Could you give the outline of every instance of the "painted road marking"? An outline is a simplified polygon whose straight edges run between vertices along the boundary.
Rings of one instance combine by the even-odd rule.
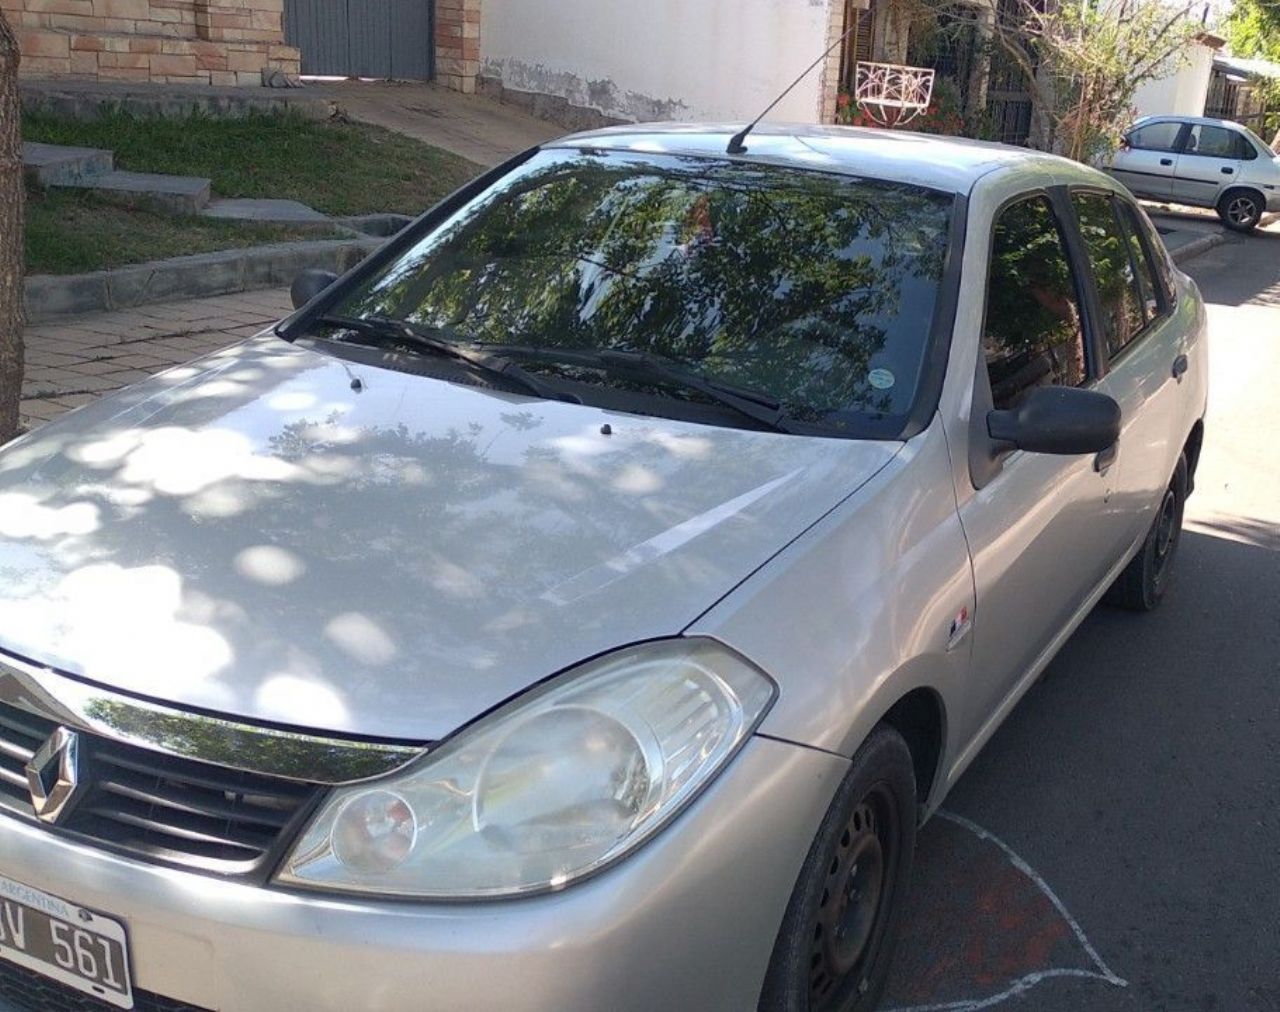
[[[888,1012],[977,1012],[1022,995],[1044,981],[1059,978],[1088,978],[1116,988],[1128,984],[1107,965],[1078,923],[1041,875],[999,837],[968,819],[951,811],[939,811],[935,817],[958,829],[935,831],[925,845],[936,848],[921,864],[921,872],[936,875],[910,902],[897,968],[887,993]],[[1086,963],[1082,966],[1061,965],[1075,961]]]

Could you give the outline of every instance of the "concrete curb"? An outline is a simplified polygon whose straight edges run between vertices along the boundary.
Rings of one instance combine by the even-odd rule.
[[[299,271],[313,267],[343,273],[381,245],[377,239],[308,240],[186,256],[78,275],[37,275],[26,278],[24,292],[27,322],[35,324],[63,316],[130,308],[150,303],[211,296],[288,285]]]
[[[1181,264],[1201,254],[1226,242],[1228,237],[1224,231],[1206,234],[1171,251],[1171,255],[1175,263]]]

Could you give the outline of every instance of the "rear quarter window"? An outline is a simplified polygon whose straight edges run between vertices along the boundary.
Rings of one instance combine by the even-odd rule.
[[[1236,147],[1236,157],[1246,161],[1255,160],[1258,156],[1257,150],[1247,137],[1238,133],[1234,135]]]

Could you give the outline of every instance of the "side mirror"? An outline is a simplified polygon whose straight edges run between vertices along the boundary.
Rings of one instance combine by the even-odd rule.
[[[298,274],[292,282],[290,291],[292,306],[297,309],[305,305],[336,281],[338,276],[331,272],[318,269],[307,269]]]
[[[1115,443],[1120,434],[1121,408],[1113,398],[1099,392],[1063,386],[1044,386],[1031,389],[1016,409],[994,410],[987,414],[987,426],[990,437],[999,443],[1030,452],[1069,455],[1099,453]]]

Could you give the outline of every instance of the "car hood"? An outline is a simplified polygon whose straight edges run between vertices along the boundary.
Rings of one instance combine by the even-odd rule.
[[[95,683],[177,705],[324,731],[411,740],[434,740],[556,671],[621,644],[676,634],[890,460],[901,444],[786,436],[629,415],[481,389],[347,362],[266,335],[158,377],[43,427],[0,453],[0,649]]]

